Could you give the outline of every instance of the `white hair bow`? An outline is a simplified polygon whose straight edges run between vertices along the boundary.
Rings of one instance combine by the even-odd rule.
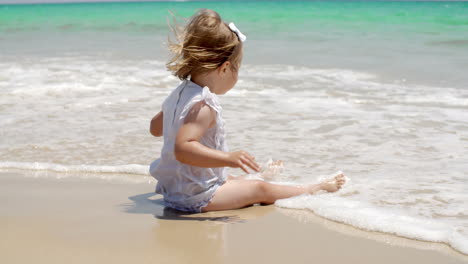
[[[229,27],[235,34],[236,32],[236,34],[241,42],[244,42],[246,40],[246,36],[240,32],[240,30],[236,27],[234,23],[230,22],[232,23],[229,23]]]

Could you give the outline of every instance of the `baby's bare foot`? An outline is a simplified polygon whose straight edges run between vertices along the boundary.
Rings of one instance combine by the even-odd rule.
[[[343,173],[339,173],[341,174],[336,175],[333,179],[327,180],[321,183],[321,189],[326,191],[329,192],[334,192],[338,191],[342,187],[345,182],[346,181]]]
[[[322,190],[329,192],[335,192],[339,190],[344,184],[346,182],[345,177],[343,173],[339,173],[339,174],[332,178],[333,179],[326,180],[321,183],[317,184],[312,184],[307,186],[307,189],[310,194],[314,194]]]
[[[270,179],[277,175],[282,171],[283,167],[283,161],[281,160],[276,160],[278,161],[273,161],[268,163],[266,166],[266,167],[261,173],[261,177],[265,179]]]

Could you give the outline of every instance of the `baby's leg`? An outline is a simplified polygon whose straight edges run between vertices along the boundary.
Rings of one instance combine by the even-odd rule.
[[[307,187],[299,187],[273,184],[259,180],[231,180],[226,182],[216,190],[214,196],[208,205],[202,209],[203,212],[236,209],[242,208],[257,203],[271,204],[279,199],[286,198],[302,194],[307,192]]]
[[[267,204],[272,204],[277,200],[291,197],[307,193],[313,194],[321,190],[332,192],[339,190],[345,182],[343,173],[336,176],[331,180],[325,181],[319,184],[314,184],[303,186],[291,186],[274,184],[259,180],[231,180],[226,182],[216,190],[213,198],[208,205],[202,208],[202,212],[237,209],[258,203]]]

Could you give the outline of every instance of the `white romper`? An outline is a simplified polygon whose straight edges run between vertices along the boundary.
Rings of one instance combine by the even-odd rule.
[[[166,206],[174,208],[182,211],[197,212],[201,212],[201,208],[207,205],[212,198],[215,191],[220,186],[226,181],[226,171],[224,167],[214,168],[205,168],[187,165],[176,160],[174,152],[175,140],[179,129],[183,123],[185,117],[196,103],[203,101],[210,107],[216,111],[216,124],[207,130],[200,140],[200,143],[210,148],[223,151],[229,151],[225,142],[224,121],[221,116],[222,109],[216,94],[210,92],[208,87],[202,87],[189,80],[185,80],[167,97],[162,106],[163,116],[163,132],[164,142],[160,158],[152,162],[150,166],[150,174],[157,179],[156,193],[163,195]]]

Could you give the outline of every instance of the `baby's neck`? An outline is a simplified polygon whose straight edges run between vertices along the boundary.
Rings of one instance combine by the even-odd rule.
[[[216,91],[216,87],[213,76],[210,76],[213,74],[209,73],[207,74],[202,74],[191,76],[190,81],[200,86],[201,87],[208,87],[211,92],[217,94]]]

